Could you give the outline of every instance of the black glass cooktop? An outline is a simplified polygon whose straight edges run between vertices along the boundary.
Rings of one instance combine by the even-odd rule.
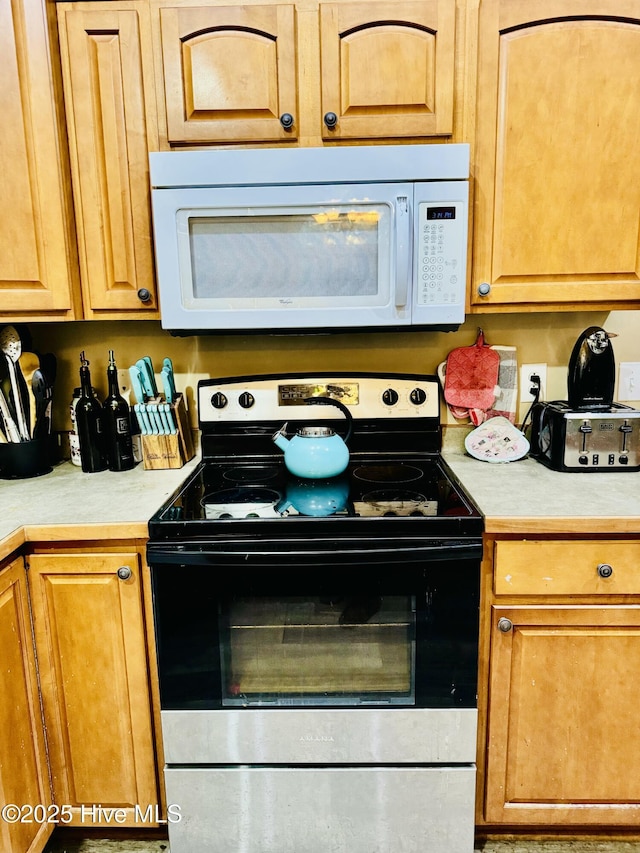
[[[460,533],[481,531],[481,515],[454,481],[440,458],[411,457],[402,459],[373,457],[353,458],[344,474],[325,480],[304,480],[290,475],[279,456],[269,460],[234,459],[204,462],[150,521],[150,534],[164,538],[189,532],[196,534],[220,532],[225,524],[227,528],[256,522],[263,531],[267,525],[298,524],[305,520],[377,522],[401,519],[416,526],[448,520],[460,528]]]

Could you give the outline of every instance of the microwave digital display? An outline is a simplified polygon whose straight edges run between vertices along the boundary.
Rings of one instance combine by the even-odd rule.
[[[454,206],[427,207],[426,218],[428,220],[451,220],[456,218],[456,210]]]

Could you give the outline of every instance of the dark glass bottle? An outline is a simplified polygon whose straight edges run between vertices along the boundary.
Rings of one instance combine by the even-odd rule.
[[[134,467],[134,462],[131,427],[129,406],[119,391],[117,370],[114,358],[114,352],[109,350],[109,364],[107,369],[108,385],[108,395],[103,403],[103,408],[108,466],[111,471],[122,471],[129,470]]]
[[[90,473],[104,470],[107,466],[104,439],[104,429],[102,408],[99,402],[95,397],[92,390],[89,364],[83,351],[80,356],[81,365],[80,370],[81,393],[75,408],[76,427],[78,434],[80,448],[81,466],[84,472]]]

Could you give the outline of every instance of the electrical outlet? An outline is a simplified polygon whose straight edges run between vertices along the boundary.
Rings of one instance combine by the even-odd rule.
[[[520,368],[520,403],[531,402],[536,399],[530,392],[530,388],[532,387],[531,376],[536,374],[540,379],[540,394],[538,399],[544,400],[547,386],[547,363],[541,363],[539,364],[523,364]]]
[[[636,362],[621,362],[619,366],[619,387],[617,396],[620,401],[640,401],[640,363]]]

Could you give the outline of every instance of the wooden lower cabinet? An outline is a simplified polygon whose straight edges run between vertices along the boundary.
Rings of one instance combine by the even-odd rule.
[[[493,595],[487,627],[490,650],[488,706],[484,763],[483,819],[490,824],[546,827],[637,827],[640,823],[640,777],[635,769],[640,765],[638,678],[640,667],[640,599],[632,595],[637,584],[638,562],[629,559],[640,543],[555,541],[495,543],[494,590],[511,585],[518,592],[505,595]]]
[[[40,853],[54,827],[42,817],[56,817],[51,808],[51,794],[47,769],[29,613],[24,560],[19,557],[0,572],[0,806],[12,805],[20,809],[19,820],[12,822],[18,815],[15,810],[0,817],[0,849],[5,853]]]
[[[147,806],[155,807],[159,798],[155,764],[151,699],[145,633],[140,558],[135,550],[118,552],[34,554],[28,558],[34,630],[55,803],[71,805],[72,826],[134,826],[140,829],[150,824]]]

